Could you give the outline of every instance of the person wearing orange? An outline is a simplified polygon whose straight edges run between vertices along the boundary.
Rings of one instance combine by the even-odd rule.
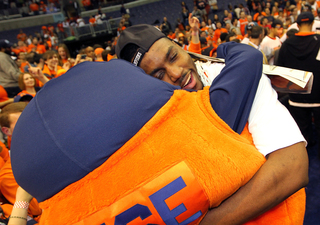
[[[19,61],[20,59],[20,64],[21,62],[19,69],[20,67],[21,72],[24,72],[24,69],[25,67],[28,63],[26,59],[26,53],[24,52],[19,52],[18,57]]]
[[[37,71],[41,69],[37,67],[29,67],[29,73],[21,73],[18,81],[19,87],[22,91],[19,93],[18,93],[14,100],[16,103],[16,98],[18,95],[19,102],[21,98],[22,97],[26,95],[29,95],[33,97],[36,95],[37,91],[35,87],[36,87],[36,79],[43,84],[44,84],[49,81],[49,79],[41,73],[41,74]]]
[[[258,12],[254,14],[253,19],[253,21],[258,22],[258,17],[261,16],[266,16],[266,13],[262,11],[262,8],[260,4],[258,7]]]
[[[9,151],[5,145],[5,144],[0,141],[0,169],[2,168],[6,161],[10,158]]]
[[[69,63],[71,63],[71,67],[74,63],[74,59],[72,58],[71,58],[68,48],[65,44],[59,44],[58,47],[58,52],[59,66],[61,66],[61,68],[64,64]]]
[[[6,162],[0,171],[0,188],[1,192],[5,198],[9,202],[1,206],[3,210],[6,217],[9,217],[11,213],[12,207],[14,205],[16,197],[16,191],[19,186],[15,179],[12,170],[11,161],[9,157]],[[0,120],[1,130],[8,136],[12,136],[13,131],[16,123],[21,114],[25,107],[26,107],[27,103],[23,102],[13,103],[3,108],[0,115]],[[42,209],[40,209],[39,204],[36,199],[32,199],[29,206],[28,214],[30,219],[34,219],[38,220],[42,213]]]
[[[8,95],[5,89],[0,85],[0,108],[1,108],[8,104],[13,102],[13,98],[8,98]]]
[[[214,40],[216,44],[217,42],[220,37],[221,33],[228,33],[228,31],[224,28],[222,28],[221,22],[218,21],[216,24],[217,29],[215,30],[214,35]]]
[[[217,46],[217,41],[215,39],[214,35],[214,31],[210,26],[208,29],[208,35],[206,39],[208,43],[212,43],[212,46],[215,48],[217,48],[218,44]]]
[[[36,93],[35,84],[36,86],[35,78],[33,77],[28,73],[21,73],[19,77],[18,84],[19,82],[19,87],[22,91],[17,95],[26,94],[31,95],[33,98],[36,94]]]
[[[33,37],[32,44],[29,45],[28,48],[29,49],[28,52],[33,52],[31,51],[38,53],[38,54],[42,54],[46,52],[45,46],[42,44],[40,44],[37,37]]]
[[[95,17],[92,15],[91,14],[89,21],[90,24],[93,25],[96,23]]]
[[[33,11],[34,15],[39,15],[39,5],[34,2],[32,2],[29,7],[32,13]]]
[[[21,41],[18,41],[18,49],[20,52],[24,52],[27,53],[28,51],[28,47],[27,47],[25,42]]]
[[[39,6],[39,10],[42,11],[43,14],[46,14],[47,12],[47,8],[46,3],[45,5],[43,1],[41,1]]]
[[[57,77],[58,70],[62,69],[62,67],[58,65],[58,55],[55,51],[51,50],[48,50],[43,56],[44,61],[45,63],[42,71],[45,76],[50,80],[53,78]],[[39,82],[39,86],[42,87],[44,84],[41,82]]]
[[[20,33],[17,35],[17,39],[18,41],[22,41],[25,42],[27,38],[27,35],[22,31],[24,30],[20,29]]]
[[[242,36],[246,35],[245,34],[245,28],[248,23],[248,22],[245,12],[241,12],[240,15],[240,20],[239,18],[240,26],[240,31]]]
[[[103,62],[104,61],[102,57],[102,52],[105,50],[102,48],[96,48],[94,51],[96,59],[95,57],[95,61],[99,62]]]
[[[83,0],[81,1],[83,6],[86,10],[88,10],[92,8],[91,1],[92,0]]]

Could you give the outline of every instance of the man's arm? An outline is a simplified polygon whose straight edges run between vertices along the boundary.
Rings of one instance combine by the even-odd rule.
[[[220,45],[217,50],[218,54],[218,58],[224,58],[226,66],[222,70],[220,74],[214,79],[210,87],[210,100],[212,107],[220,118],[226,122],[234,131],[240,134],[247,123],[248,119],[262,73],[262,53],[256,49],[248,45],[240,44],[233,42],[229,42]]]
[[[271,153],[267,157],[267,161],[247,184],[240,189],[232,196],[225,201],[218,207],[209,211],[201,224],[241,224],[250,220],[258,216],[272,208],[303,187],[308,183],[308,159],[306,150],[303,142],[294,144],[290,146],[285,147]],[[257,59],[253,60],[247,57],[252,57],[251,53],[247,54],[244,49],[240,52],[236,45],[233,49],[226,48],[226,45],[222,45],[220,49],[220,56],[226,59],[226,67],[222,70],[220,75],[215,79],[210,89],[210,98],[212,106],[219,116],[235,130],[233,119],[239,117],[247,120],[246,114],[241,111],[241,104],[249,102],[248,96],[253,97],[256,93],[254,89],[254,95],[247,95],[243,91],[249,89],[252,81],[259,71],[257,65]],[[250,111],[252,105],[247,105]],[[239,105],[232,104],[232,100]],[[227,118],[231,115],[231,121]],[[237,100],[236,97],[243,98]],[[267,130],[272,132],[272,128]],[[229,80],[225,78],[229,76]],[[300,138],[297,142],[301,141]]]
[[[231,224],[233,225],[242,224],[264,213],[283,201],[298,190],[307,185],[308,181],[308,158],[304,143],[300,142],[291,146],[278,150],[269,154],[266,162],[246,185],[239,189],[236,193],[226,200],[218,207],[209,211],[201,223],[201,225],[211,224],[221,224],[226,225]]]

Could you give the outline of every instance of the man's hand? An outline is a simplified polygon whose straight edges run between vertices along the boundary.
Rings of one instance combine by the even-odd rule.
[[[189,24],[191,29],[189,29],[193,32],[199,32],[200,23],[198,19],[198,18],[192,16],[192,13],[190,13],[188,18]]]
[[[36,67],[31,67],[29,63],[29,67],[28,70],[31,76],[40,81],[44,84],[48,82],[49,80],[43,73],[41,69],[42,68]]]
[[[193,44],[198,44],[200,43],[199,36],[199,28],[200,24],[198,18],[194,17],[193,18],[191,12],[189,15],[189,24],[191,28],[190,30],[191,34],[191,42],[195,43]]]
[[[291,195],[308,184],[308,157],[307,152],[304,146],[304,143],[300,142],[291,146],[278,150],[269,154],[266,161],[255,175],[246,185],[242,187],[233,195],[226,200],[218,207],[209,211],[200,224],[203,225],[211,225],[215,224],[232,225],[242,224],[251,220],[269,210],[283,201]]]

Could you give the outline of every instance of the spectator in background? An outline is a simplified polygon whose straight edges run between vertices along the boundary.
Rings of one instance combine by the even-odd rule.
[[[221,22],[217,22],[216,27],[217,28],[214,33],[214,39],[216,43],[220,37],[221,33],[228,33],[228,31],[224,28],[222,28]]]
[[[39,15],[39,5],[34,2],[32,2],[29,6],[30,10],[33,14],[34,15]]]
[[[20,74],[20,71],[18,66],[15,62],[11,57],[11,52],[12,42],[11,44],[8,40],[2,39],[0,41],[0,85],[5,89],[7,93],[9,98],[13,97],[21,91],[19,87],[18,86],[18,78]]]
[[[87,57],[92,59],[92,61],[94,61],[94,57],[95,59],[94,54],[94,48],[90,46],[89,46],[85,48],[85,53],[87,56]]]
[[[85,26],[85,23],[83,18],[79,17],[77,20],[77,27],[81,27]]]
[[[102,53],[104,50],[105,49],[98,47],[100,48],[96,48],[94,51],[95,55],[95,61],[99,62],[103,62],[104,60],[102,57]]]
[[[250,15],[247,16],[248,23],[245,27],[245,34],[247,34],[247,31],[249,24],[251,27],[259,25],[258,24],[258,23],[253,21],[252,18],[252,16]]]
[[[9,158],[1,169],[0,172],[0,186],[3,196],[7,199],[8,203],[2,206],[2,208],[6,217],[10,216],[12,208],[15,203],[17,189],[19,186],[16,181],[13,174],[11,163],[11,159]],[[15,127],[17,121],[27,104],[26,102],[19,102],[13,103],[8,105],[4,107],[0,114],[0,123],[2,132],[9,137],[11,137]],[[29,220],[33,220],[28,223],[31,224],[35,224],[39,219],[42,213],[42,209],[39,206],[39,204],[36,199],[33,198],[29,205],[28,216]],[[22,219],[18,219],[18,221]]]
[[[216,28],[215,24],[211,22],[213,21],[210,19],[208,19],[207,27],[210,28],[214,29],[213,30],[213,32]]]
[[[63,67],[64,64],[69,63],[71,64],[71,67],[74,63],[74,59],[72,58],[71,57],[68,49],[66,45],[64,44],[59,44],[58,47],[58,54],[59,66]]]
[[[213,18],[213,22],[215,25],[216,27],[217,22],[218,22],[222,23],[221,22],[219,18],[218,14],[214,14]]]
[[[200,9],[195,5],[193,8],[192,15],[192,16],[196,17],[199,21],[202,21],[202,14]]]
[[[298,16],[297,21],[299,32],[286,40],[280,49],[278,63],[278,65],[301,70],[309,71],[313,73],[314,77],[311,94],[289,94],[289,110],[296,121],[303,135],[310,144],[314,144],[316,140],[313,140],[312,127],[312,123],[314,122],[317,133],[317,140],[320,140],[320,69],[319,51],[320,47],[320,35],[312,32],[312,28],[314,20],[314,15],[310,12],[303,12]],[[318,150],[318,156],[320,159],[320,144]]]
[[[201,12],[202,21],[208,22],[207,21],[207,9],[206,11],[207,1],[205,0],[197,0],[197,6],[198,8]]]
[[[125,4],[122,4],[120,10],[120,14],[123,15],[127,14],[126,9],[124,5]]]
[[[13,103],[14,99],[13,98],[9,98],[7,93],[5,89],[0,85],[0,108],[2,108],[7,105],[11,103]],[[0,169],[3,165],[3,161],[2,162],[1,158],[3,159],[2,154],[5,153],[0,150]],[[1,134],[0,148],[1,150],[2,141],[4,141],[1,133],[0,136]],[[6,159],[5,160],[6,162]]]
[[[70,63],[65,63],[62,67],[58,65],[59,61],[58,59],[58,55],[55,51],[51,50],[48,50],[43,56],[44,62],[45,63],[43,68],[42,73],[50,80],[59,76],[60,76],[66,72],[70,67]],[[40,88],[41,87],[45,84],[44,83],[40,81],[39,84]]]
[[[238,35],[241,35],[241,33],[240,29],[238,25],[238,20],[237,18],[233,18],[232,21],[232,23],[230,27],[230,31],[233,30],[234,30],[233,32]]]
[[[262,41],[264,37],[264,29],[260,26],[253,26],[251,29],[251,33],[249,39],[248,45],[249,45],[261,51],[263,55],[263,64],[268,64],[268,61],[266,56],[262,50],[260,48],[260,44]]]
[[[272,23],[271,28],[271,29],[268,35],[264,37],[264,38],[261,43],[261,49],[265,54],[267,58],[270,65],[274,65],[274,57],[275,51],[281,47],[281,42],[279,38],[283,31],[283,22],[277,19]]]
[[[101,52],[101,56],[103,60],[104,61],[109,61],[109,57],[108,56],[110,52],[109,50],[103,50],[102,54]]]
[[[246,26],[249,22],[247,18],[247,14],[246,16],[245,12],[241,12],[240,15],[239,24],[240,22],[240,31],[242,36],[245,36],[245,28]]]
[[[85,9],[88,10],[94,9],[93,8],[93,7],[91,3],[91,0],[82,0],[82,4]]]
[[[218,11],[218,5],[217,0],[209,0],[208,3],[210,6],[210,8],[214,14],[215,13]]]
[[[94,26],[96,22],[94,15],[91,15],[89,21],[90,24]]]
[[[160,26],[161,31],[166,35],[170,34],[169,33],[169,31],[172,31],[172,27],[170,23],[167,19],[167,17],[164,17],[163,20],[162,24]]]
[[[189,10],[189,9],[187,5],[184,1],[181,2],[181,7],[183,8],[184,6],[187,10],[188,12]]]
[[[33,37],[32,42],[28,47],[28,51],[29,53],[31,52],[35,52],[39,54],[42,54],[46,52],[45,46],[38,41],[40,40],[36,37]]]
[[[27,38],[27,36],[23,31],[21,28],[20,31],[18,35],[17,34],[17,39],[18,41],[22,41],[25,42]]]
[[[188,23],[189,11],[185,8],[187,7],[182,7],[181,16],[182,14],[182,20],[185,26],[189,24]]]
[[[47,5],[43,3],[45,2],[41,1],[39,6],[39,10],[43,13],[41,14],[46,14],[47,12]]]

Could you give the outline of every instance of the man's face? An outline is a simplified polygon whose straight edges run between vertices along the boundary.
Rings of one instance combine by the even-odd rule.
[[[89,46],[89,47],[86,48],[86,55],[91,58],[94,58],[94,49],[93,48]]]
[[[273,30],[274,34],[274,36],[281,37],[281,36],[283,32],[283,28],[281,26],[277,25]]]
[[[161,38],[152,45],[149,50],[144,56],[139,66],[148,74],[156,78],[171,84],[174,85],[179,86],[183,89],[189,89],[200,90],[204,87],[197,72],[196,67],[194,63],[189,54],[176,44],[165,38]]]
[[[15,113],[9,114],[9,118],[10,126],[8,130],[10,132],[6,135],[10,136],[12,135],[14,128],[21,114],[20,111],[19,113]]]

